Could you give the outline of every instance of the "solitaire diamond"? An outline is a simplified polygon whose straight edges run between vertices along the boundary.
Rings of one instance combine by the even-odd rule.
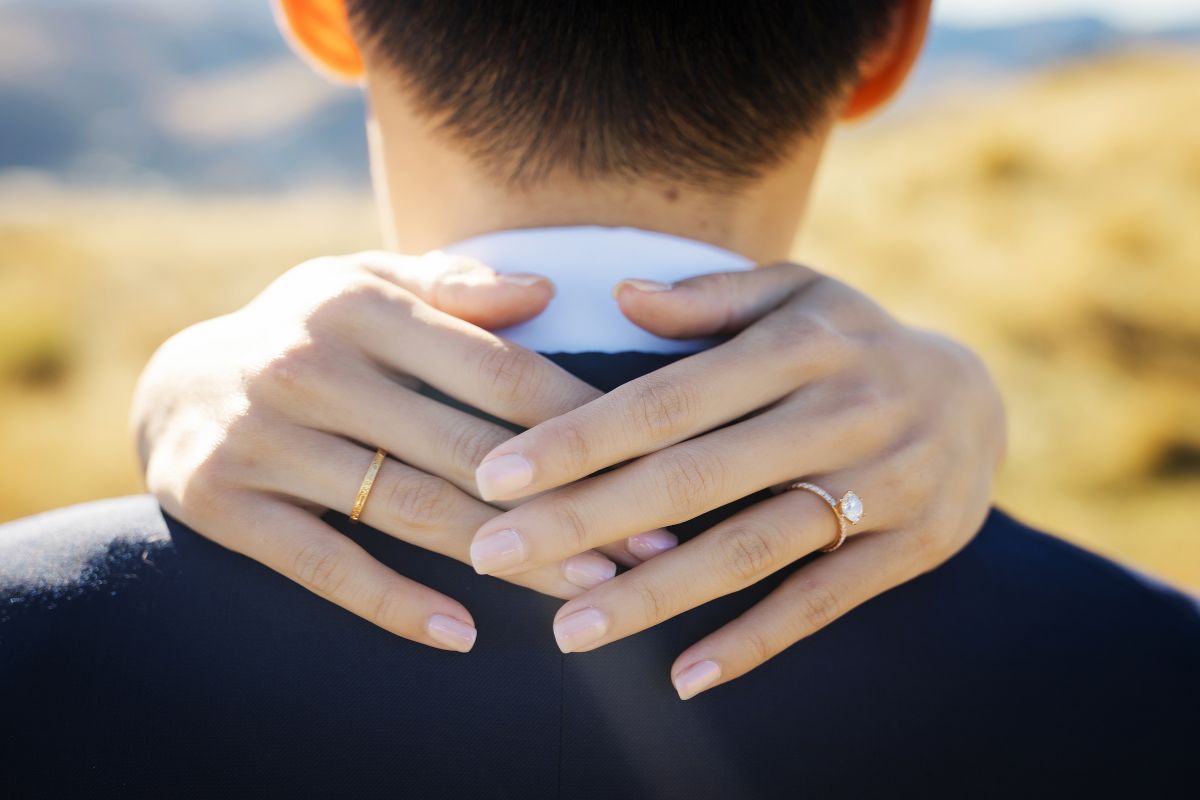
[[[862,518],[864,511],[861,499],[853,491],[847,491],[839,502],[839,511],[846,520],[852,524],[857,524]]]

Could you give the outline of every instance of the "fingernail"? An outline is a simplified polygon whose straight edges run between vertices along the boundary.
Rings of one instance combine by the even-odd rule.
[[[673,682],[681,700],[690,699],[711,686],[721,677],[721,668],[716,662],[709,660],[704,660],[690,666],[674,677]]]
[[[646,292],[658,292],[667,291],[672,288],[672,284],[665,283],[657,281],[632,278],[628,278],[620,281],[614,286],[613,291],[614,297],[618,297],[621,289],[625,286],[629,286],[639,291]]]
[[[499,273],[496,279],[500,282],[522,287],[532,286],[540,283],[552,285],[548,278],[536,274],[515,272],[517,273]]]
[[[617,566],[614,562],[602,555],[593,551],[589,551],[572,557],[565,561],[563,567],[565,576],[571,583],[582,588],[589,589],[599,585],[615,576]]]
[[[523,540],[519,532],[513,529],[505,529],[490,534],[473,542],[470,547],[470,557],[475,570],[480,574],[489,574],[520,565],[525,559],[525,549]]]
[[[608,624],[606,616],[596,608],[586,608],[573,613],[554,623],[554,633],[558,646],[563,653],[570,653],[598,641],[607,632]]]
[[[476,482],[483,500],[504,499],[532,484],[533,466],[529,460],[518,454],[501,455],[483,463],[476,469]]]
[[[626,544],[629,551],[642,560],[646,560],[678,545],[678,537],[666,530],[656,530],[629,537]]]
[[[443,645],[459,652],[469,652],[472,648],[477,636],[477,630],[470,625],[448,616],[440,614],[433,614],[429,619],[426,626],[427,631],[431,638]]]

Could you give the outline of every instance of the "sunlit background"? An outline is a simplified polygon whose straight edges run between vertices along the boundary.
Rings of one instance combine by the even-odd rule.
[[[1191,588],[1200,588],[1200,56],[1200,3],[1034,0],[1002,3],[943,1],[929,49],[902,102],[869,124],[845,132],[833,145],[797,256],[870,292],[909,321],[948,331],[983,353],[1003,385],[1011,414],[1011,452],[1000,482],[999,502],[1026,520]],[[0,0],[0,521],[68,503],[141,490],[125,420],[133,382],[154,347],[182,326],[238,307],[283,270],[311,256],[377,246],[357,91],[324,84],[289,54],[273,27],[266,1]]]

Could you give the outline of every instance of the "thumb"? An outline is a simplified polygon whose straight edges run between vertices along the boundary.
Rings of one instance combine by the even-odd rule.
[[[555,291],[553,283],[546,277],[529,273],[499,273],[476,259],[435,251],[416,257],[378,251],[360,254],[359,262],[362,267],[414,294],[433,307],[485,329],[500,329],[531,319],[543,311],[553,296]]]
[[[779,306],[819,277],[818,273],[806,267],[791,263],[782,263],[748,270],[706,274],[667,284],[637,279],[624,279],[614,286],[613,293],[623,313],[631,322],[657,335],[669,338],[684,338],[737,333]]]

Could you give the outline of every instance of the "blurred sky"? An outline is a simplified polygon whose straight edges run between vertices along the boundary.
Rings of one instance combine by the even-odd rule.
[[[1200,24],[1200,0],[934,0],[934,15],[937,23],[967,26],[983,26],[1087,15],[1093,15],[1126,28],[1140,29]],[[168,6],[177,16],[190,13],[204,15],[214,12],[256,17],[269,13],[270,0],[208,0],[204,3],[190,3],[171,0],[90,0],[98,4],[139,4]]]
[[[1079,15],[1096,15],[1116,24],[1133,28],[1149,28],[1185,24],[1200,24],[1200,0],[935,0],[935,20],[945,24],[980,26]]]
[[[89,185],[144,185],[164,181],[178,187],[211,191],[266,191],[315,186],[362,187],[367,177],[360,94],[322,82],[288,52],[271,19],[271,0],[0,0],[0,172],[37,173]],[[883,122],[940,95],[977,93],[982,85],[1121,50],[1200,49],[1200,0],[934,0],[935,26],[917,71],[902,100],[878,119]]]

